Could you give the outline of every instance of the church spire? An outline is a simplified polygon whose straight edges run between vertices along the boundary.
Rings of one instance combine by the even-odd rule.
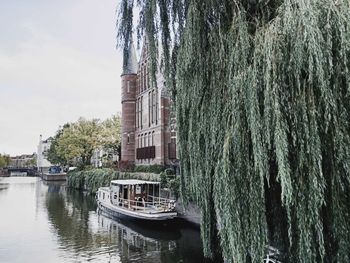
[[[138,66],[135,48],[132,41],[131,40],[128,51],[127,61],[124,61],[123,66],[123,70],[122,75],[133,74],[137,74]],[[125,60],[125,57],[124,58]]]

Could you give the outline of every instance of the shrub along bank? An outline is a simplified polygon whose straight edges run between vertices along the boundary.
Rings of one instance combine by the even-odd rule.
[[[162,181],[162,188],[163,187],[169,187],[177,197],[178,195],[178,185],[171,182],[175,179],[169,179],[169,185],[166,177],[165,179],[163,173],[162,180],[160,174],[153,173],[133,172],[121,172],[108,168],[104,168],[102,169],[94,169],[78,171],[73,171],[68,173],[67,179],[67,183],[69,187],[81,190],[86,190],[92,194],[96,193],[99,187],[109,186],[111,180],[122,179],[136,179],[154,181]]]

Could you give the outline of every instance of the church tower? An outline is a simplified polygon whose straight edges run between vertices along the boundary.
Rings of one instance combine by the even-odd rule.
[[[121,149],[121,161],[126,161],[130,162],[135,163],[135,116],[136,112],[135,111],[136,94],[137,74],[138,66],[135,48],[132,42],[129,46],[127,61],[124,61],[123,66],[123,71],[121,77],[122,82],[121,89],[122,109],[121,124],[122,128]]]

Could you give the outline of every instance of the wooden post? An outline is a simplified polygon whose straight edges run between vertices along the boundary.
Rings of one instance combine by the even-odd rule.
[[[128,185],[128,207],[130,210],[130,206],[131,192],[131,187],[132,186]]]

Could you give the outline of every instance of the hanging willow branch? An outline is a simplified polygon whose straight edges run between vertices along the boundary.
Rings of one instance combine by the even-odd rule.
[[[290,262],[350,262],[350,21],[350,3],[346,0],[268,0],[261,1],[175,0],[158,0],[146,1],[138,0],[137,5],[142,15],[139,26],[146,33],[153,59],[153,72],[157,71],[157,42],[161,38],[165,68],[165,75],[172,86],[176,102],[179,152],[181,161],[181,184],[183,199],[197,202],[202,212],[202,225],[201,230],[205,255],[215,257],[219,251],[228,262],[262,262],[267,244],[275,245],[282,249]],[[123,0],[120,11],[119,40],[126,51],[131,36],[133,0]]]

